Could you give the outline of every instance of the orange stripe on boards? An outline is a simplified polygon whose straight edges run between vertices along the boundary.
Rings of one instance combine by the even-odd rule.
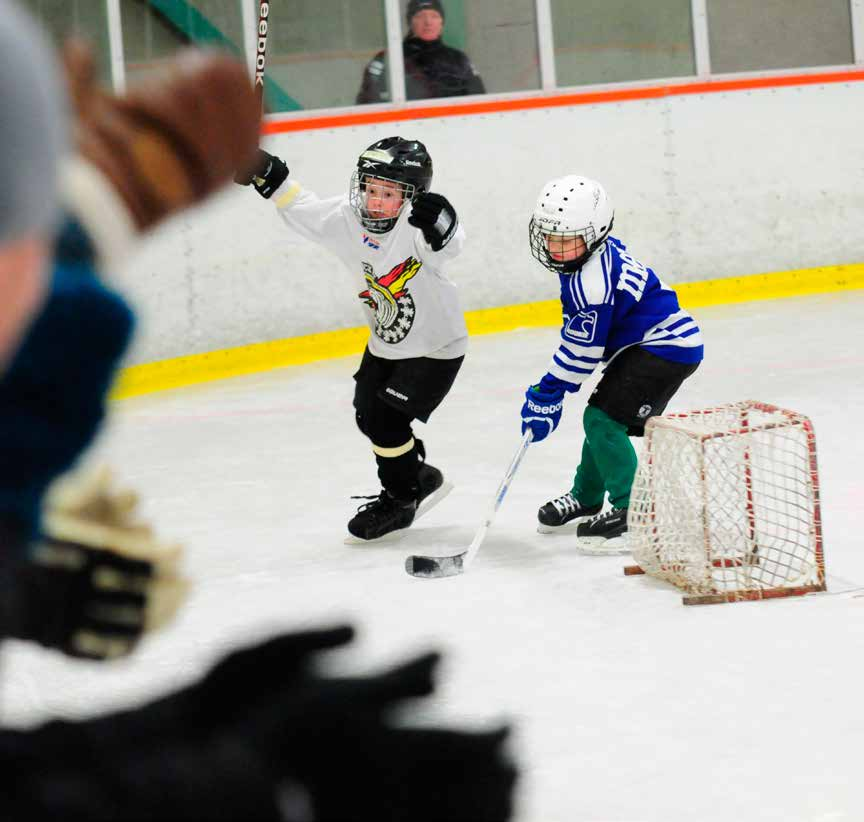
[[[262,134],[273,134],[401,121],[495,113],[636,100],[654,99],[667,96],[677,96],[770,88],[778,88],[835,83],[864,81],[864,69],[834,72],[719,80],[715,79],[681,84],[550,95],[524,97],[513,99],[457,103],[438,106],[415,106],[375,111],[353,110],[338,114],[304,117],[265,122],[262,126]]]

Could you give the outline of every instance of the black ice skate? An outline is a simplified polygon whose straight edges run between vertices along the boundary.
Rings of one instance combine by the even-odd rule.
[[[537,529],[539,533],[560,533],[560,529],[567,524],[580,522],[585,518],[596,514],[602,509],[602,503],[595,506],[583,506],[568,490],[568,492],[544,504],[538,511],[538,519],[539,523]],[[565,529],[571,533],[572,529]]]
[[[595,555],[612,555],[629,553],[627,542],[627,520],[628,508],[613,508],[608,511],[578,525],[577,532],[577,549],[580,553]]]
[[[430,510],[453,490],[453,484],[446,481],[439,469],[425,462],[425,448],[421,440],[416,440],[419,463],[416,478],[406,490],[414,499],[408,500],[394,498],[392,494],[383,489],[377,497],[356,497],[373,500],[359,508],[357,513],[348,525],[350,535],[345,541],[348,545],[379,539],[394,532],[404,531],[414,522]],[[395,533],[395,538],[401,537],[402,533]]]
[[[402,500],[395,498],[383,489],[378,497],[372,498],[372,501],[361,505],[356,514],[348,523],[348,530],[352,536],[345,540],[350,543],[362,542],[379,539],[389,534],[409,527],[415,519],[417,504],[415,500]]]
[[[418,468],[417,483],[418,487],[417,496],[417,511],[414,519],[419,519],[452,491],[454,486],[445,480],[441,471],[432,465],[422,462]]]

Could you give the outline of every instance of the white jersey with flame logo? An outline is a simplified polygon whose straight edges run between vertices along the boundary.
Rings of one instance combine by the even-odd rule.
[[[356,278],[359,298],[369,309],[364,312],[371,330],[368,347],[373,355],[392,360],[419,357],[447,359],[463,356],[467,347],[467,329],[455,286],[443,275],[442,266],[460,253],[466,236],[461,224],[447,245],[436,253],[426,242],[421,231],[408,223],[410,205],[404,209],[392,230],[384,234],[369,233],[359,222],[351,208],[347,195],[321,199],[289,177],[272,197],[281,218],[293,232],[326,248],[337,255]]]

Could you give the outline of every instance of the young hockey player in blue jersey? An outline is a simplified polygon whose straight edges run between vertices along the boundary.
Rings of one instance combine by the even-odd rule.
[[[534,444],[546,438],[559,425],[565,394],[574,393],[601,363],[605,364],[603,376],[587,402],[583,417],[585,435],[579,464],[570,490],[543,505],[538,512],[539,532],[551,533],[568,523],[577,523],[577,548],[587,553],[617,553],[625,551],[629,499],[637,461],[629,436],[643,436],[646,420],[661,413],[681,385],[697,368],[703,356],[702,335],[692,316],[680,308],[675,292],[650,269],[630,255],[621,241],[609,235],[615,218],[612,202],[600,183],[580,176],[567,176],[545,184],[528,227],[532,255],[560,278],[563,319],[560,344],[540,382],[528,388],[522,414],[522,433],[531,428]],[[611,507],[601,514],[606,493]]]

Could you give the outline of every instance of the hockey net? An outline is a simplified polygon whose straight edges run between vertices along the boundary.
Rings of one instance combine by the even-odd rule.
[[[815,439],[811,421],[803,415],[760,402],[746,401],[718,407],[652,418],[646,426],[644,446],[632,488],[628,519],[628,539],[637,566],[625,569],[625,573],[646,573],[665,580],[685,591],[684,604],[701,604],[772,598],[826,590]]]

